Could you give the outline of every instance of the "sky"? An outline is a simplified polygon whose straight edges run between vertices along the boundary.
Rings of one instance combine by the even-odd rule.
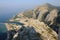
[[[45,3],[49,3],[57,6],[60,6],[60,0],[0,0],[0,7],[5,8],[10,8],[8,7],[12,8],[16,8],[19,7],[17,8],[21,7],[19,8],[29,7],[33,7],[37,5],[41,5]]]
[[[60,0],[0,0],[0,11],[4,11],[9,10],[10,11],[15,10],[13,11],[20,9],[18,10],[22,9],[25,9],[32,8],[36,6],[41,5],[47,3],[49,3],[53,5],[60,6]]]
[[[39,5],[40,4],[49,3],[59,6],[60,2],[60,0],[0,0],[0,6],[25,6],[29,5],[27,6],[34,5]]]
[[[56,6],[60,6],[60,0],[0,0],[0,20],[3,19],[5,19],[7,16],[8,18],[12,15],[13,16],[15,14],[27,9],[31,9],[37,6],[42,5],[46,3],[49,3]]]

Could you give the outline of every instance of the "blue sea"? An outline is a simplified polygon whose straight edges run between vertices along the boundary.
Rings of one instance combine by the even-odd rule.
[[[11,13],[1,13],[0,16],[0,33],[8,31],[7,30],[5,24],[2,22],[5,22],[14,16],[18,14],[18,12],[11,12],[13,13],[9,12]]]

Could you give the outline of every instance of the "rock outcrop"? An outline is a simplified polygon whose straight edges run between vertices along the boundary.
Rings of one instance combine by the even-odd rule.
[[[21,40],[24,40],[24,39],[27,40],[28,39],[28,40],[41,40],[39,38],[41,38],[42,40],[57,40],[58,38],[57,37],[59,36],[57,34],[55,31],[53,31],[50,27],[48,27],[48,25],[43,22],[40,22],[39,20],[36,20],[36,19],[28,19],[27,23],[25,19],[23,22],[25,25],[19,26],[20,28],[18,28],[19,30],[14,29],[18,32],[13,36],[13,38],[11,38],[15,40],[16,38],[20,40],[21,39]],[[17,26],[11,25],[11,27],[13,26],[13,27],[16,27],[17,28]],[[22,22],[23,19],[19,21]],[[38,33],[39,35],[35,34]],[[25,36],[27,36],[26,39]],[[19,31],[22,30],[22,31]],[[23,28],[21,29],[21,28]],[[20,34],[20,33],[22,33]],[[31,35],[29,36],[29,35]],[[35,36],[35,35],[37,35]],[[36,37],[36,36],[38,36]],[[26,18],[25,18],[26,19]],[[34,33],[33,32],[34,32]],[[33,33],[33,34],[32,33]],[[19,37],[20,36],[20,37]],[[18,38],[17,38],[18,37]],[[21,38],[22,37],[22,38]],[[20,38],[20,39],[19,38]]]
[[[60,10],[56,7],[49,4],[47,4],[38,7],[32,10],[24,11],[24,12],[22,12],[11,19],[9,20],[10,22],[19,22],[19,23],[23,23],[24,25],[22,25],[20,24],[19,26],[18,24],[14,24],[14,23],[12,24],[12,23],[5,23],[7,24],[6,26],[8,27],[8,26],[11,27],[11,29],[8,29],[10,31],[11,30],[17,31],[13,35],[13,36],[6,39],[10,39],[10,40],[58,40],[58,29],[60,25],[59,24],[60,23]],[[8,31],[8,34],[11,36]],[[7,25],[9,25],[7,26]],[[59,15],[58,14],[59,14]]]

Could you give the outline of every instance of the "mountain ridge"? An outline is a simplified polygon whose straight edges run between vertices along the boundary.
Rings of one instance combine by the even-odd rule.
[[[20,22],[23,23],[24,25],[21,26],[21,25],[18,24],[5,23],[8,24],[5,26],[10,27],[10,28],[6,28],[10,30],[14,30],[18,32],[13,35],[12,39],[16,40],[16,39],[19,39],[20,37],[23,37],[23,39],[20,40],[24,40],[24,38],[25,38],[25,40],[29,39],[30,40],[31,39],[31,40],[35,40],[35,36],[33,36],[33,38],[27,38],[30,37],[30,36],[29,36],[30,34],[33,33],[33,32],[30,33],[30,31],[29,31],[29,34],[28,37],[26,37],[26,38],[25,37],[26,35],[24,34],[24,32],[28,33],[28,31],[27,30],[29,30],[29,28],[28,27],[33,27],[35,29],[35,31],[38,32],[41,39],[43,39],[43,40],[58,40],[58,28],[59,28],[59,26],[60,26],[59,23],[60,23],[60,21],[59,21],[59,23],[58,23],[58,20],[60,20],[60,10],[56,7],[52,5],[47,3],[47,4],[44,4],[44,5],[38,7],[31,10],[29,10],[20,13],[11,19],[9,20],[10,22]],[[19,37],[20,34],[20,32],[22,33],[21,36]],[[23,29],[22,32],[21,32],[21,30],[20,30],[22,28]],[[40,40],[40,39],[37,39],[37,40]],[[31,31],[33,31],[32,29]],[[22,35],[25,35],[25,36]],[[27,28],[25,29],[25,28]],[[31,36],[32,37],[32,35]],[[48,38],[48,37],[50,37]],[[8,38],[8,39],[10,39]],[[8,26],[7,25],[8,25]],[[23,28],[22,27],[23,27]],[[34,32],[35,33],[35,32]],[[9,34],[9,33],[8,33]],[[48,36],[49,35],[49,36]]]

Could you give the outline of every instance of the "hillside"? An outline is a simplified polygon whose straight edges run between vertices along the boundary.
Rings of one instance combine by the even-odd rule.
[[[18,14],[16,16],[9,20],[9,22],[18,22],[18,23],[23,23],[24,25],[22,25],[21,24],[19,25],[19,24],[15,24],[15,23],[6,23],[6,26],[9,32],[10,31],[10,32],[7,33],[10,35],[8,36],[9,38],[6,38],[11,40],[58,40],[58,29],[60,25],[60,10],[58,8],[50,4],[44,4],[44,5],[39,6],[31,10],[27,10],[27,11],[25,11]],[[11,30],[14,30],[15,32],[12,31]],[[13,35],[12,35],[12,32],[13,32]],[[12,35],[12,37],[10,37]],[[11,33],[11,34],[10,33]]]

